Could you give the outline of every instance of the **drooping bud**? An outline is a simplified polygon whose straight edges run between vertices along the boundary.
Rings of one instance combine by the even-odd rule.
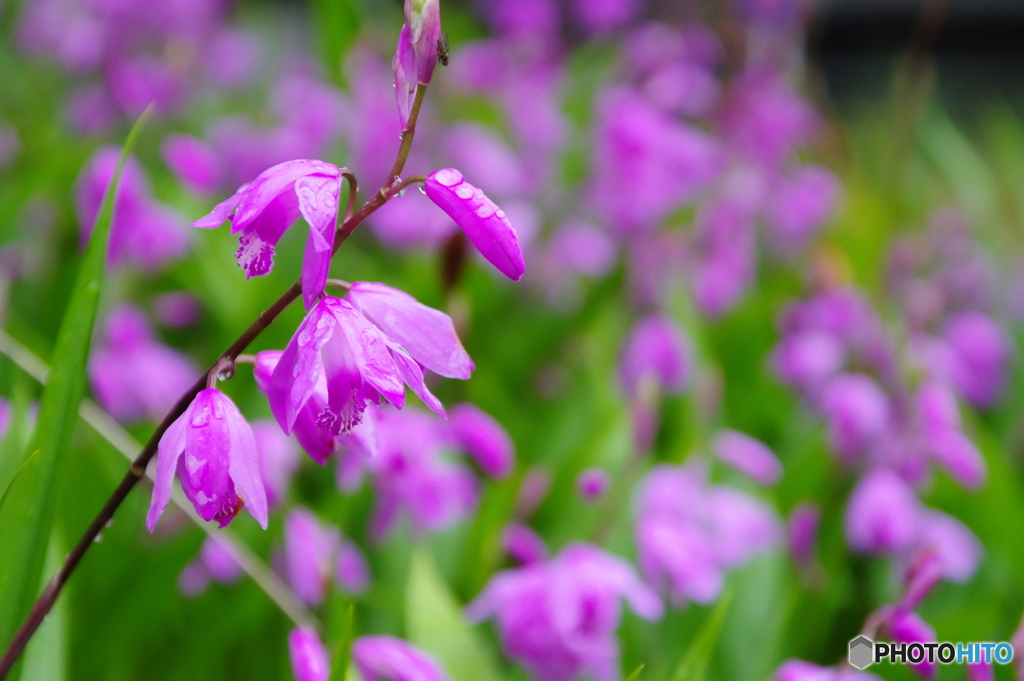
[[[428,197],[448,214],[465,233],[467,237],[484,257],[500,271],[511,279],[519,282],[525,271],[525,265],[517,234],[504,212],[478,188],[465,181],[461,173],[452,167],[433,172],[425,181],[424,188]]]

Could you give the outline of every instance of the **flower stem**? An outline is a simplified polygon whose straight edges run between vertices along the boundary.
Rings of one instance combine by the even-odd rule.
[[[53,606],[65,583],[95,539],[113,517],[114,513],[145,473],[147,465],[156,453],[158,444],[164,433],[187,408],[196,397],[226,364],[230,364],[293,302],[301,295],[301,281],[296,281],[239,336],[177,402],[157,427],[118,485],[36,601],[29,615],[0,660],[0,680],[4,679],[29,641]],[[384,187],[354,214],[344,220],[337,232],[332,253],[336,253],[341,246],[362,222],[415,178],[411,178],[405,183]],[[415,132],[416,123],[427,86],[419,83],[407,127],[402,133],[401,144],[389,178],[399,177],[404,168]]]
[[[319,629],[320,624],[285,583],[228,528],[217,528],[212,524],[200,518],[180,490],[173,490],[171,499],[194,523],[216,541],[232,552],[241,568],[297,626],[312,626]],[[142,446],[137,440],[96,403],[86,398],[79,406],[79,417],[119,452],[131,461]],[[44,384],[48,380],[50,368],[44,361],[5,332],[0,329],[0,353],[6,356],[35,380]],[[235,363],[254,363],[255,357],[251,355],[240,355]]]

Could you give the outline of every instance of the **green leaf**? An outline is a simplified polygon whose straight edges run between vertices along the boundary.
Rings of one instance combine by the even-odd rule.
[[[331,666],[332,671],[329,681],[344,681],[348,669],[354,635],[354,614],[355,608],[354,604],[350,604],[347,609],[342,631],[334,650]]]
[[[0,496],[0,511],[2,511],[5,503],[9,497],[11,491],[19,477],[40,452],[37,450],[32,453],[22,466],[15,472],[6,488]]]
[[[102,286],[107,245],[114,208],[114,198],[124,163],[133,146],[148,115],[148,110],[133,127],[122,152],[117,168],[101,204],[57,337],[51,362],[52,372],[41,397],[36,426],[27,451],[35,452],[25,463],[5,495],[4,505],[0,509],[0,533],[5,549],[0,552],[0,647],[6,648],[29,611],[38,593],[53,515],[56,478],[69,448],[85,386],[86,364]]]
[[[639,677],[645,666],[645,664],[641,664],[627,677],[626,681],[636,681]]]
[[[413,551],[406,593],[406,634],[412,643],[435,656],[445,667],[455,681],[501,681],[496,659],[479,634],[471,629],[464,619],[458,602],[437,570],[429,554],[421,547]]]
[[[7,433],[0,444],[0,489],[5,494],[16,475],[24,465],[30,452],[27,448],[29,434],[28,413],[29,402],[25,380],[25,375],[18,372],[13,392],[10,426]]]
[[[674,681],[704,681],[709,663],[719,639],[732,596],[732,592],[726,592],[721,597],[708,618],[699,631],[677,667],[674,676]]]

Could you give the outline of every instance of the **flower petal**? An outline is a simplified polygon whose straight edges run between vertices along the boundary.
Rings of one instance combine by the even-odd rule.
[[[266,495],[259,470],[257,450],[255,437],[251,427],[230,398],[221,394],[230,441],[229,458],[229,473],[237,493],[243,500],[247,508],[263,529],[267,529],[268,511]]]
[[[265,210],[267,206],[285,192],[297,181],[304,176],[315,175],[339,177],[340,173],[337,167],[321,161],[308,159],[299,159],[285,162],[274,166],[261,173],[255,180],[241,188],[238,193],[238,205],[232,220],[232,232],[236,233],[242,230]]]
[[[328,297],[324,302],[328,304],[347,341],[363,380],[374,388],[399,409],[404,403],[404,384],[395,361],[388,350],[385,340],[378,329],[374,326],[347,301]]]
[[[236,208],[241,192],[249,185],[244,185],[236,194],[215,206],[209,214],[191,223],[190,226],[207,229],[213,229],[219,227],[229,218]]]
[[[447,418],[446,412],[443,405],[438,398],[431,393],[425,384],[422,370],[419,364],[410,357],[402,348],[395,345],[390,345],[393,357],[403,380],[408,386],[424,403],[430,409],[441,416]]]
[[[468,379],[475,366],[456,335],[451,318],[443,312],[424,305],[408,294],[380,283],[355,282],[345,297],[388,336],[403,346],[411,357],[428,369],[448,378]]]
[[[146,521],[147,529],[152,533],[170,498],[178,460],[184,450],[186,429],[191,417],[192,405],[190,405],[183,414],[170,425],[162,436],[158,446],[157,472],[151,502]]]
[[[335,320],[326,304],[321,302],[310,311],[300,325],[279,359],[272,375],[267,393],[272,412],[284,431],[290,434],[299,412],[312,395],[322,369],[321,349],[335,331]]]

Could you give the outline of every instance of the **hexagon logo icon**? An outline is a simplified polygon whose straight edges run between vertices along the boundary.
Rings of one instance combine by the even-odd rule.
[[[873,649],[874,645],[873,641],[862,635],[861,635],[850,641],[849,646],[849,663],[857,669],[862,670],[871,665],[873,661]]]

